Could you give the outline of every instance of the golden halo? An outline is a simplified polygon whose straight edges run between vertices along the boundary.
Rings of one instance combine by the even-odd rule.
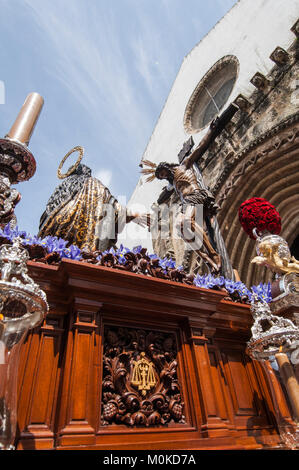
[[[84,148],[80,146],[75,146],[77,147],[72,148],[63,158],[58,168],[57,173],[58,178],[63,179],[67,177],[75,171],[80,163],[83,157],[84,152]],[[71,166],[67,172],[63,174],[61,172],[62,167],[68,157],[75,151],[78,151],[80,155],[79,156],[75,164]]]

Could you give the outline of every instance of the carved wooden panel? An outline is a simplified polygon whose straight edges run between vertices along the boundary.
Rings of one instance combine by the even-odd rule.
[[[63,317],[57,317],[49,315],[41,327],[39,331],[34,331],[30,333],[21,351],[21,360],[19,374],[20,389],[19,392],[19,430],[21,439],[20,448],[26,448],[26,439],[36,434],[40,439],[37,443],[37,448],[42,448],[54,442],[55,420],[55,411],[59,381],[59,352],[61,348],[61,338],[63,330]]]
[[[98,424],[97,415],[99,398],[97,390],[99,386],[99,382],[97,362],[97,358],[99,354],[98,343],[98,312],[100,304],[91,305],[76,298],[74,305],[74,311],[71,323],[70,321],[65,359],[64,379],[62,385],[62,393],[61,410],[59,418],[59,443],[68,442],[69,435],[75,436],[81,434],[86,434],[85,442],[90,442],[94,435]]]
[[[184,424],[185,418],[183,411],[184,405],[181,394],[181,389],[177,374],[177,347],[175,334],[154,331],[112,326],[106,326],[104,332],[103,378],[102,395],[102,425],[123,424],[130,426],[160,426],[177,423]]]
[[[242,349],[232,349],[222,351],[222,356],[224,365],[225,375],[228,384],[235,422],[237,427],[244,426],[250,428],[254,426],[267,426],[269,423],[266,410],[263,404],[263,399],[254,367],[252,361],[245,354]]]
[[[237,415],[256,415],[257,413],[254,402],[254,398],[248,375],[246,368],[246,363],[242,353],[238,351],[231,352],[227,352],[228,377],[230,381],[231,387],[231,392],[233,400],[235,413]]]
[[[211,377],[214,389],[214,392],[217,398],[218,412],[218,416],[223,420],[228,420],[228,416],[227,405],[225,400],[224,387],[224,379],[222,370],[222,366],[220,363],[221,359],[217,353],[217,351],[211,348],[209,351],[209,356],[211,373]]]

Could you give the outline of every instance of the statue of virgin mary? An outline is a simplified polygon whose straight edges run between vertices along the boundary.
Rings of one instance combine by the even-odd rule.
[[[92,177],[90,168],[80,163],[84,152],[83,147],[76,147],[66,154],[59,166],[57,176],[64,181],[55,189],[48,202],[46,208],[40,219],[39,237],[43,238],[48,235],[56,236],[76,245],[81,249],[106,251],[117,242],[117,233],[121,231],[126,223],[134,219],[138,223],[139,214],[130,214],[112,195],[107,187],[99,179]],[[75,151],[79,151],[80,155],[77,161],[65,174],[61,174],[61,169],[67,157]]]

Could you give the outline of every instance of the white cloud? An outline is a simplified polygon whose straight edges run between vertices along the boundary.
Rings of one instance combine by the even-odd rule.
[[[132,138],[143,143],[152,127],[152,122],[145,108],[138,98],[138,94],[130,73],[130,64],[122,49],[122,38],[116,34],[118,29],[113,16],[103,9],[99,9],[97,2],[88,2],[88,6],[80,0],[65,1],[47,1],[25,0],[28,7],[42,33],[42,38],[52,50],[47,66],[48,73],[55,76],[81,105],[89,115],[92,122],[105,125],[105,137],[114,137],[116,128],[120,132],[126,133],[127,139]]]

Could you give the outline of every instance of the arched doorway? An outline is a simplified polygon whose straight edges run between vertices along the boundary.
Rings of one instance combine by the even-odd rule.
[[[263,197],[275,205],[282,218],[282,229],[281,236],[286,239],[293,252],[298,258],[299,209],[299,124],[295,124],[280,130],[247,153],[233,169],[217,196],[217,201],[220,205],[221,209],[218,217],[220,226],[233,267],[238,270],[241,280],[249,286],[270,280],[272,274],[264,267],[251,264],[251,260],[255,255],[255,242],[248,237],[242,229],[238,219],[238,210],[241,203],[245,200],[252,197]]]

